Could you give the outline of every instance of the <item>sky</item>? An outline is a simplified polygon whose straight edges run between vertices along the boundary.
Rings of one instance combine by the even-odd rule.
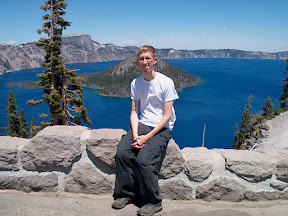
[[[64,0],[68,4],[64,18],[67,21],[72,22],[71,26],[64,30],[63,35],[76,34],[88,34],[95,41],[101,44],[110,43],[119,46],[140,46],[148,44],[158,48],[171,48],[183,50],[212,49],[236,49],[250,51],[256,51],[273,52],[288,51],[288,30],[287,26],[288,16],[288,0],[149,0],[143,1],[137,0]],[[43,22],[42,17],[46,12],[39,8],[46,0],[1,0],[0,27],[1,25],[0,42],[13,45],[37,41],[42,37],[47,37],[43,34],[39,35],[36,31],[42,27]]]

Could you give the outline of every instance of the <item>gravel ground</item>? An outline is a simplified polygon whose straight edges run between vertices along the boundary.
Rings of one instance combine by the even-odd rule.
[[[0,216],[14,216],[18,215],[25,216],[46,216],[50,215],[57,216],[75,216],[84,215],[88,216],[93,215],[98,216],[115,216],[129,216],[136,215],[138,208],[132,204],[131,204],[120,210],[115,210],[111,208],[111,204],[113,201],[112,194],[104,195],[96,195],[78,194],[58,192],[38,192],[28,193],[10,190],[0,190]],[[216,202],[208,202],[196,200],[188,201],[179,201],[163,200],[163,211],[154,215],[157,216],[187,216],[191,215],[196,216],[277,216],[288,216],[288,200],[252,202],[243,201],[238,203],[218,201]]]

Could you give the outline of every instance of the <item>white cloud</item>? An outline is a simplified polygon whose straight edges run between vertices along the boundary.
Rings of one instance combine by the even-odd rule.
[[[7,41],[1,42],[5,44],[13,45],[17,44],[17,41],[10,40],[12,41]]]
[[[203,33],[200,35],[204,36],[207,36],[207,33]]]
[[[222,29],[227,29],[228,27],[226,25],[222,25]]]

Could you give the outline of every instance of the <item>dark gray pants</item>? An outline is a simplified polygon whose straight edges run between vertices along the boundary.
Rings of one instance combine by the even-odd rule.
[[[126,197],[131,197],[146,203],[158,204],[162,202],[158,182],[158,176],[166,151],[169,140],[171,138],[170,129],[164,128],[157,134],[153,138],[148,141],[142,149],[132,148],[133,138],[131,127],[127,134],[123,136],[118,146],[115,158],[117,171],[114,193],[114,199]],[[153,128],[140,123],[139,122],[138,135],[144,135],[150,132]]]

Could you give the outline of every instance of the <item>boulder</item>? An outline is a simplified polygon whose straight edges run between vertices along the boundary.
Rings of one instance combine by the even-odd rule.
[[[288,133],[287,135],[288,126],[287,121],[288,123],[288,112],[284,112],[272,119],[266,121],[262,124],[267,130],[266,136],[259,140],[257,142],[258,145],[256,146],[255,151],[260,151],[272,149],[288,149]]]
[[[164,159],[162,165],[159,175],[161,177],[166,178],[170,178],[178,174],[184,168],[184,164],[185,160],[184,161],[183,155],[179,147],[175,142],[173,139],[170,139],[166,150],[166,154]]]
[[[49,126],[44,129],[37,134],[31,141],[31,142],[24,146],[22,154],[22,160],[23,168],[27,170],[37,171],[53,169],[63,169],[67,170],[72,164],[75,160],[81,156],[81,134],[88,128],[81,126]]]
[[[275,172],[277,179],[287,182],[288,182],[288,159],[287,161],[288,155],[288,149],[275,149],[271,150],[266,150],[262,153],[277,161],[276,170]]]
[[[251,182],[259,182],[271,177],[274,174],[277,162],[266,155],[261,153],[251,151],[243,150],[228,150],[223,149],[219,150],[226,162],[226,169],[227,169],[244,179]]]
[[[245,199],[252,201],[264,201],[273,200],[282,199],[286,199],[288,198],[288,194],[286,190],[286,192],[274,191],[275,190],[266,191],[268,190],[263,190],[255,191],[249,190],[245,192]]]
[[[184,156],[185,160],[185,166],[184,171],[185,169],[185,173],[189,178],[190,180],[199,182],[203,181],[211,175],[213,164],[213,159],[212,155],[208,149],[203,147],[198,147],[200,148],[186,148],[182,149],[182,152]]]
[[[0,170],[11,170],[15,171],[19,170],[17,164],[18,159],[17,158],[18,150],[16,149],[20,146],[25,145],[30,141],[27,139],[15,137],[5,136],[0,136]]]
[[[244,199],[244,195],[246,188],[246,186],[239,181],[233,178],[221,176],[207,183],[201,185],[197,187],[196,194],[196,198],[199,199],[203,199],[206,201],[211,201],[220,200],[227,201],[236,202],[240,201]]]
[[[0,175],[0,189],[12,189],[19,190],[27,192],[31,192],[33,191],[37,192],[39,191],[56,192],[58,189],[58,175],[54,173],[46,173],[40,174],[36,173],[38,174],[33,174],[15,175],[11,174],[5,175]]]
[[[287,187],[288,189],[288,183],[286,183],[279,181],[273,180],[275,181],[271,181],[270,186],[278,190],[282,191],[286,189]]]
[[[193,198],[193,188],[187,183],[183,179],[179,179],[175,178],[176,179],[171,179],[163,181],[162,180],[159,184],[162,198],[177,200],[192,200]]]
[[[287,182],[288,182],[288,161],[286,157],[285,159],[283,159],[277,163],[276,170],[275,174],[276,174],[277,179]]]
[[[217,149],[212,149],[214,150],[210,150],[211,156],[212,154],[213,162],[212,172],[210,176],[219,176],[228,171],[226,170],[225,165],[226,167],[226,162],[225,160],[221,155]]]
[[[90,136],[87,141],[87,152],[91,154],[96,158],[102,162],[107,165],[115,168],[116,167],[115,162],[115,156],[117,148],[118,145],[123,135],[126,134],[126,131],[122,129],[98,129],[96,130],[92,130]]]
[[[65,190],[69,192],[77,193],[96,194],[110,193],[112,192],[113,184],[112,180],[108,176],[107,174],[102,173],[99,169],[94,166],[92,162],[86,161],[81,161],[81,160],[74,165],[73,166],[72,171],[67,175],[66,179]]]

